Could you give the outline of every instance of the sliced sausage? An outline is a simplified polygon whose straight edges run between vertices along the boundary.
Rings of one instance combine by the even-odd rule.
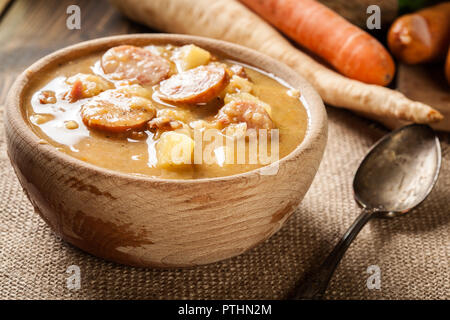
[[[135,96],[123,89],[116,90],[107,90],[96,96],[81,107],[81,114],[83,123],[90,128],[111,132],[124,132],[130,130],[136,130],[145,128],[148,121],[155,117],[156,111],[150,100],[139,96]]]
[[[129,45],[122,45],[110,49],[102,56],[101,65],[104,72],[107,76],[113,80],[137,80],[139,83],[147,85],[153,85],[168,77],[170,70],[170,63],[165,59],[157,55],[146,49]]]
[[[159,90],[162,98],[169,101],[192,104],[205,103],[218,96],[227,85],[229,81],[229,76],[224,68],[212,65],[205,66],[201,66],[175,75],[168,79],[161,82]]]
[[[266,110],[260,105],[254,102],[246,101],[234,101],[227,104],[220,109],[216,117],[216,119],[221,126],[226,126],[233,123],[246,123],[248,128],[261,129],[266,129],[268,130],[274,128],[272,120]]]

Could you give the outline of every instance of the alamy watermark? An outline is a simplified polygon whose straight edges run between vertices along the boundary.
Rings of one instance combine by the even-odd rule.
[[[377,5],[371,5],[367,7],[366,13],[371,15],[367,18],[366,23],[366,25],[369,30],[377,29],[381,29],[381,10],[379,6]]]
[[[79,6],[77,5],[71,5],[67,7],[66,12],[69,15],[66,20],[66,25],[67,29],[72,30],[77,30],[81,29],[81,10]]]
[[[72,290],[79,290],[81,287],[81,270],[79,266],[77,265],[72,265],[67,268],[66,273],[70,274],[70,275],[66,280],[66,285],[67,289]]]
[[[366,281],[366,285],[369,290],[374,290],[372,289],[380,290],[381,288],[381,270],[379,266],[377,265],[371,265],[367,268],[366,272],[370,275]]]
[[[248,129],[237,132],[235,128],[230,127],[224,132],[214,129],[209,129],[201,130],[196,128],[193,132],[193,146],[186,143],[179,143],[175,145],[170,145],[170,149],[165,156],[167,162],[174,165],[192,164],[219,164],[220,166],[233,165],[245,165],[243,164],[266,166],[260,169],[260,174],[265,175],[273,175],[278,172],[279,148],[279,129]]]

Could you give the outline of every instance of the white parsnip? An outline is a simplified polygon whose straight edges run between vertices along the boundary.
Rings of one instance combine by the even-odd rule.
[[[129,18],[162,31],[173,33],[181,33],[209,37],[229,41],[255,49],[285,63],[295,70],[309,81],[319,93],[325,102],[331,105],[383,117],[387,117],[411,121],[418,123],[429,123],[438,121],[443,118],[439,112],[425,104],[408,99],[401,93],[381,86],[364,84],[358,81],[349,79],[325,67],[293,46],[273,28],[244,6],[234,0],[112,0]]]

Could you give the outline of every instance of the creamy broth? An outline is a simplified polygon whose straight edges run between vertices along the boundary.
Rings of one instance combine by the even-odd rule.
[[[249,137],[245,139],[246,164],[223,164],[224,148],[211,149],[213,163],[204,163],[173,165],[163,165],[159,158],[158,145],[163,134],[171,131],[192,137],[194,129],[199,123],[216,129],[219,110],[224,106],[225,91],[232,95],[241,92],[240,84],[236,86],[234,80],[247,81],[251,84],[250,94],[266,105],[270,106],[270,117],[272,121],[273,129],[279,129],[279,158],[285,157],[300,144],[306,133],[308,120],[306,111],[301,102],[299,92],[286,86],[273,76],[255,68],[232,61],[211,57],[206,65],[216,65],[227,70],[229,77],[227,87],[207,102],[195,103],[178,102],[162,99],[159,93],[162,89],[162,82],[148,84],[133,80],[115,79],[104,72],[105,68],[101,61],[104,52],[71,61],[41,75],[31,84],[25,97],[25,115],[33,131],[47,143],[55,147],[60,151],[81,160],[101,167],[126,173],[172,179],[193,179],[233,175],[262,167],[263,163],[249,164]],[[156,113],[155,118],[165,110],[174,110],[183,115],[183,121],[171,121],[170,125],[176,124],[176,128],[151,129],[149,121],[142,127],[116,132],[105,130],[100,127],[89,127],[90,123],[82,118],[82,111],[90,101],[103,92],[123,88],[129,88],[129,85],[139,86],[139,90],[145,90],[145,98],[149,100]],[[103,88],[90,97],[82,96],[75,100],[70,98],[75,86],[67,80],[79,73],[100,77]],[[182,64],[187,62],[177,57],[180,48],[172,46],[150,46],[144,48],[169,61],[170,71],[166,79],[195,68],[183,69]],[[225,127],[219,127],[218,132],[225,137]],[[229,70],[239,70],[241,77]],[[205,142],[202,150],[212,145]],[[51,93],[47,100],[47,92]],[[238,156],[235,151],[234,160]]]

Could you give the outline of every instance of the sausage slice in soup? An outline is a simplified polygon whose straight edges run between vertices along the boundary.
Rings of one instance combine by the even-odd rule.
[[[123,46],[114,47],[110,49],[102,56],[101,63],[102,68],[107,77],[111,78],[113,80],[135,80],[144,85],[153,85],[168,77],[171,68],[169,61],[155,54],[148,50],[138,47],[127,45],[121,45]]]
[[[156,114],[156,110],[151,101],[140,96],[133,95],[125,89],[119,89],[117,90],[109,90],[102,93],[92,99],[81,107],[81,114],[84,124],[88,127],[94,129],[112,132],[122,132],[141,129],[145,127],[148,121],[152,119]]]
[[[229,76],[226,70],[222,67],[212,65],[210,66],[201,66],[175,75],[168,79],[161,82],[159,90],[161,94],[161,98],[174,102],[193,104],[206,103],[218,96],[227,85],[229,81]]]

